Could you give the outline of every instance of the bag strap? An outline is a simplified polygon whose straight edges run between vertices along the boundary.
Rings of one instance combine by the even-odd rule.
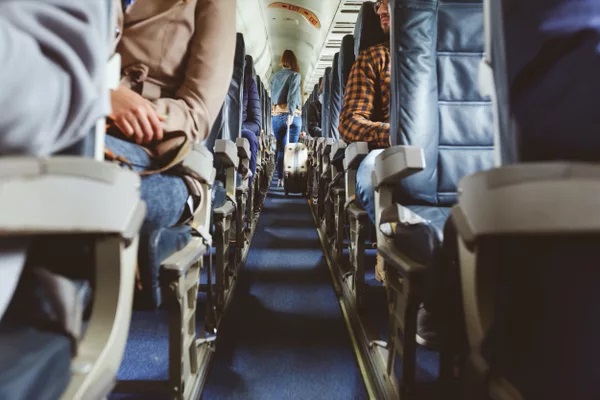
[[[189,152],[191,148],[189,141],[186,141],[180,148],[174,158],[169,162],[165,165],[157,169],[140,171],[135,171],[141,176],[147,176],[161,173],[171,169],[181,163],[185,158]],[[128,167],[129,169],[134,170],[133,165],[128,159],[122,156],[118,156],[109,149],[105,148],[104,152],[105,160],[117,162]]]

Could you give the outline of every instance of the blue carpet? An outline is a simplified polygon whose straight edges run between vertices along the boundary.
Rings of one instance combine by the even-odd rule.
[[[286,199],[281,188],[272,188],[265,202],[245,267],[240,275],[232,304],[220,328],[215,357],[203,394],[204,400],[221,399],[366,399],[367,395],[350,343],[312,218],[305,198],[292,195]]]

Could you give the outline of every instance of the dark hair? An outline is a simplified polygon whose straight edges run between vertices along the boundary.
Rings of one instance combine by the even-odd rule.
[[[292,50],[286,49],[283,53],[281,59],[281,64],[283,67],[291,69],[291,70],[296,72],[300,72],[298,62],[296,57]]]

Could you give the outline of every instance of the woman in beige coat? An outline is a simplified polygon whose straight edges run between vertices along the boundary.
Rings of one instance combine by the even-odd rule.
[[[231,80],[236,38],[236,0],[138,0],[134,2],[115,0],[118,4],[118,26],[116,50],[122,57],[122,78],[119,87],[111,93],[113,129],[110,129],[106,141],[107,149],[114,154],[125,158],[138,170],[160,169],[185,141],[199,142],[207,136],[223,102]],[[168,172],[142,177],[141,195],[148,207],[144,229],[173,225],[187,218],[192,210],[198,206],[200,199],[190,197],[189,182]]]

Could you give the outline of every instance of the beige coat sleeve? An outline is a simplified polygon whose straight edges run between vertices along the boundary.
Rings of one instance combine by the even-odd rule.
[[[232,75],[236,41],[236,0],[199,0],[196,10],[195,32],[192,39],[190,55],[187,66],[185,77],[181,86],[173,98],[164,98],[153,101],[159,113],[169,116],[164,125],[165,132],[184,131],[196,142],[203,140],[207,137],[221,107],[230,84]]]

